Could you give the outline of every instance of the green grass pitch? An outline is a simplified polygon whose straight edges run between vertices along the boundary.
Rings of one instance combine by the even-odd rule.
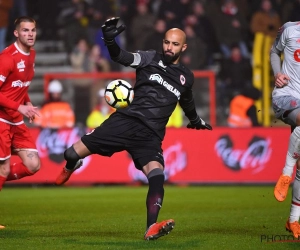
[[[284,225],[289,213],[291,195],[282,203],[277,202],[273,196],[273,186],[189,186],[183,187],[166,185],[164,203],[159,216],[159,220],[174,218],[176,223],[174,230],[168,235],[160,238],[155,241],[144,241],[143,236],[145,229],[146,212],[145,201],[147,186],[108,186],[86,187],[4,187],[0,194],[0,224],[6,225],[6,229],[0,231],[0,250],[6,250],[10,249],[17,250],[33,249],[44,250],[111,249],[115,250],[122,249],[134,250],[153,249],[202,249],[206,250],[217,249],[227,250],[262,249],[299,249],[300,241],[293,240],[289,233],[285,231]]]

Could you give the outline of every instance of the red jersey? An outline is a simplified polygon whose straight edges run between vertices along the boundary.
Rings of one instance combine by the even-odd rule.
[[[25,53],[19,49],[15,42],[5,49],[0,54],[0,121],[19,124],[23,122],[23,117],[21,113],[17,111],[20,104],[24,104],[30,101],[28,94],[28,89],[34,76],[34,69],[35,51],[32,47],[29,53]]]

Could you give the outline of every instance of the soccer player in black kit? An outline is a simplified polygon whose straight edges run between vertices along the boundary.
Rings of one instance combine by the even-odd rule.
[[[118,110],[92,132],[87,134],[65,151],[64,156],[66,161],[66,165],[56,180],[56,185],[61,185],[69,179],[72,173],[82,165],[82,159],[91,154],[98,154],[104,156],[111,156],[115,153],[125,150],[131,155],[136,168],[142,171],[147,177],[149,187],[146,200],[147,214],[147,228],[144,236],[145,240],[156,239],[169,233],[173,228],[175,224],[173,219],[157,222],[159,211],[162,206],[164,194],[164,160],[161,146],[165,135],[166,125],[170,116],[175,108],[178,101],[190,122],[187,127],[193,129],[205,129],[212,130],[211,126],[200,118],[196,112],[192,90],[194,79],[193,73],[188,69],[179,63],[180,55],[187,47],[185,34],[182,30],[175,28],[167,31],[163,40],[163,49],[161,54],[153,50],[130,53],[120,48],[115,41],[115,37],[125,30],[125,25],[117,26],[119,18],[115,17],[107,20],[102,27],[104,40],[112,60],[126,66],[130,66],[136,69],[136,83],[134,87],[134,99],[128,107]]]

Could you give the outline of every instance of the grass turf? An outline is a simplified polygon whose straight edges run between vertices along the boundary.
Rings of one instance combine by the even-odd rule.
[[[125,186],[73,187],[38,187],[5,187],[0,194],[0,224],[6,225],[6,229],[0,231],[0,250],[6,250],[11,249],[15,250],[34,249],[44,250],[67,249],[131,249],[208,249],[240,250],[249,249],[299,249],[300,241],[287,242],[292,240],[290,233],[285,231],[284,226],[289,213],[290,205],[290,196],[282,203],[276,202],[273,196],[273,186],[199,186],[187,187],[165,186],[165,197],[159,220],[174,218],[176,223],[174,230],[168,235],[161,238],[156,241],[144,241],[143,236],[145,229],[146,211],[145,206],[146,186],[133,187]]]

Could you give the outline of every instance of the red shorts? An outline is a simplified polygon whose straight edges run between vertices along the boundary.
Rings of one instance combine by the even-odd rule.
[[[37,151],[35,143],[32,137],[28,128],[24,123],[19,125],[13,125],[3,122],[0,121],[0,160],[5,160],[11,157],[11,151],[15,149],[29,149],[33,151]]]

